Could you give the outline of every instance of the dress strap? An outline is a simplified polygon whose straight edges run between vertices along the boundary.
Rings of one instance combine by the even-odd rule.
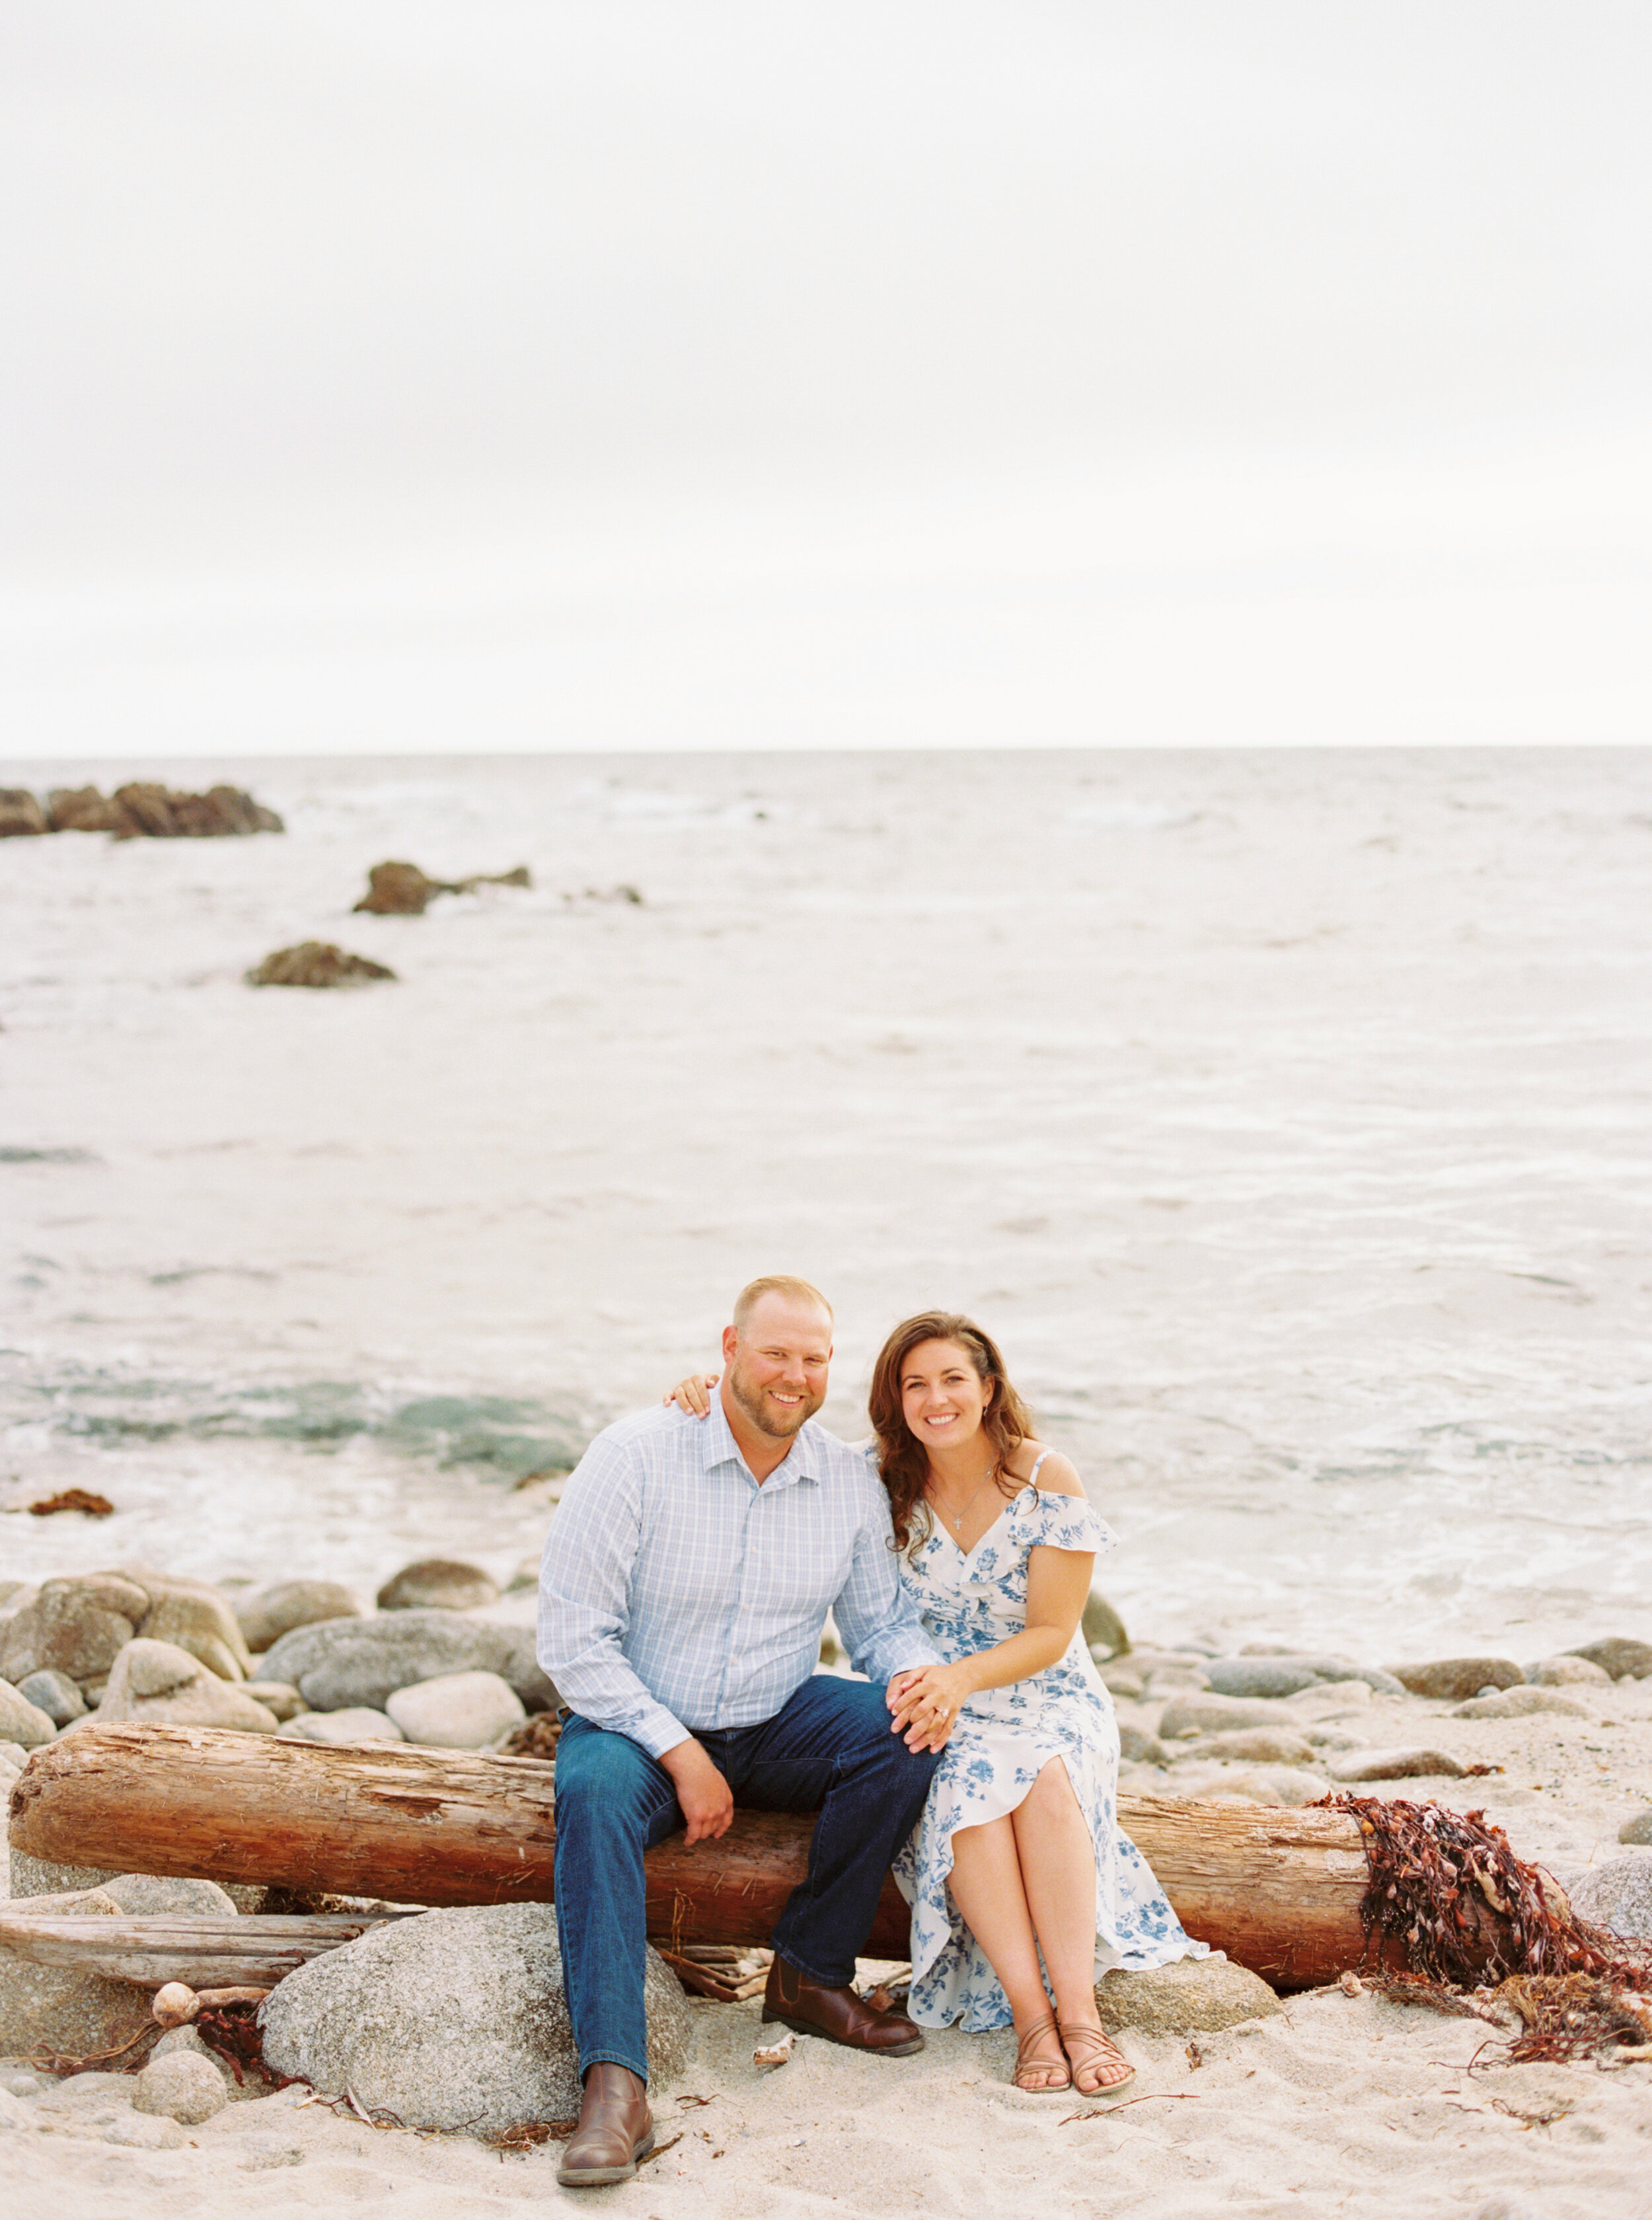
[[[1040,1453],[1030,1472],[1026,1481],[1024,1485],[1032,1487],[1036,1485],[1038,1472],[1050,1452],[1046,1450]]]

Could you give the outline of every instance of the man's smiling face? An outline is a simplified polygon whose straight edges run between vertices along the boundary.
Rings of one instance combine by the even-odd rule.
[[[789,1440],[825,1401],[832,1345],[831,1316],[814,1304],[770,1293],[757,1299],[743,1327],[726,1329],[724,1345],[728,1393],[746,1420],[760,1433],[774,1440]]]

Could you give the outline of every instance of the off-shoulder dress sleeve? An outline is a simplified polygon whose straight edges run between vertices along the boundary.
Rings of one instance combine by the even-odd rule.
[[[1103,1554],[1117,1546],[1117,1538],[1086,1498],[1046,1491],[1029,1484],[1015,1500],[1010,1523],[1016,1543],[1022,1548],[1049,1547],[1076,1552]]]

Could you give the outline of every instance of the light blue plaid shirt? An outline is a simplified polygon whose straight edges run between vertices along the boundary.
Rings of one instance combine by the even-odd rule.
[[[621,1420],[595,1437],[565,1487],[543,1552],[539,1595],[537,1654],[564,1702],[593,1724],[628,1736],[657,1758],[696,1730],[741,1727],[771,1718],[816,1668],[823,1622],[831,1609],[854,1667],[876,1681],[939,1657],[899,1580],[886,1494],[868,1457],[808,1420],[782,1464],[758,1487],[740,1454],[717,1396],[703,1422],[665,1406]]]

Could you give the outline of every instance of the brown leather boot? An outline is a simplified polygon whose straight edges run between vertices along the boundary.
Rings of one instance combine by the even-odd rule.
[[[589,2067],[585,2074],[579,2123],[565,2147],[556,2179],[564,2186],[604,2186],[630,2179],[637,2173],[638,2161],[654,2148],[653,2125],[643,2081],[631,2070],[613,2062],[599,2062]]]
[[[762,2017],[764,2022],[778,2021],[801,2033],[819,2036],[834,2042],[888,2056],[902,2056],[922,2049],[924,2035],[910,2020],[895,2012],[875,2010],[850,1986],[828,1987],[817,1984],[776,1953],[768,1975]]]

